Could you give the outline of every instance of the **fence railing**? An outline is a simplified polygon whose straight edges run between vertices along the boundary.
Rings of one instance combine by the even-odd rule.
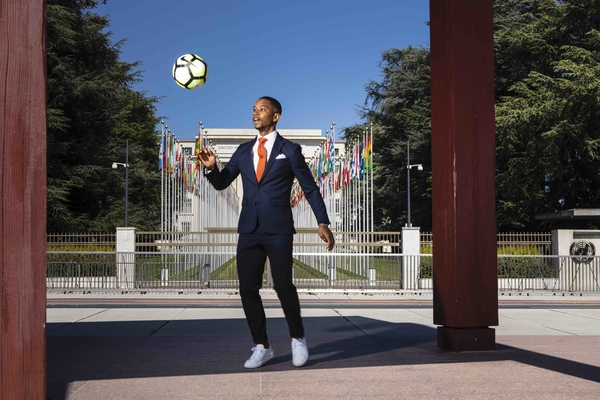
[[[69,252],[47,251],[47,289],[72,289],[77,288],[108,289],[116,289],[123,285],[118,281],[117,260],[116,253],[112,252]]]
[[[550,232],[521,232],[517,233],[513,232],[503,232],[497,234],[497,245],[500,253],[505,254],[522,254],[526,250],[528,254],[551,255],[552,235]]]
[[[136,232],[136,250],[143,252],[159,252],[175,250],[186,252],[197,250],[201,248],[210,250],[234,251],[237,241],[237,234],[235,228],[209,228],[205,232]],[[380,253],[401,253],[401,232],[335,232],[338,252],[363,253],[382,252]],[[81,234],[67,233],[65,234],[47,234],[48,250],[61,251],[114,251],[116,243],[116,233],[97,233]],[[551,255],[551,233],[547,232],[538,233],[534,232],[517,233],[511,232],[497,233],[497,243],[500,254]],[[322,244],[315,235],[316,229],[308,228],[298,228],[294,239],[296,247],[308,251],[312,243],[316,246]],[[422,252],[431,253],[433,249],[433,236],[431,232],[420,232]]]
[[[235,251],[192,252],[188,253],[172,252],[155,253],[151,252],[120,253],[100,252],[58,252],[52,251],[48,253],[47,286],[49,290],[89,289],[116,290],[143,290],[166,289],[183,290],[238,289]],[[432,278],[435,270],[431,254],[409,255],[394,253],[338,253],[294,251],[294,283],[299,289],[390,290],[432,290]],[[502,291],[551,291],[574,292],[600,292],[600,256],[523,256],[497,255],[498,289]],[[265,268],[263,288],[273,288],[268,263]]]
[[[116,233],[57,233],[47,234],[47,249],[50,251],[114,251],[116,244]]]
[[[208,228],[203,232],[137,232],[135,236],[135,253],[116,252],[116,234],[48,234],[48,262],[47,283],[48,289],[73,289],[78,288],[119,290],[237,288],[236,257],[237,234],[234,228]],[[401,232],[335,232],[336,246],[333,253],[328,253],[314,228],[298,228],[294,240],[294,280],[299,289],[361,289],[432,290],[433,256],[432,233],[421,233],[420,255],[402,254]],[[582,258],[550,255],[551,233],[498,233],[498,288],[505,290],[600,291],[598,283],[598,259],[594,257]],[[264,287],[272,287],[269,269],[267,265]]]

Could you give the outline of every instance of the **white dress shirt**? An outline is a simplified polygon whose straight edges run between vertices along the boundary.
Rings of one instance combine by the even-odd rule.
[[[264,144],[267,154],[266,159],[267,163],[271,154],[274,143],[278,134],[278,131],[274,131],[264,136],[258,135],[256,142],[253,147],[252,152],[253,150],[253,157],[255,172],[258,164],[259,157],[257,151],[259,143],[259,140],[262,136],[268,140]]]

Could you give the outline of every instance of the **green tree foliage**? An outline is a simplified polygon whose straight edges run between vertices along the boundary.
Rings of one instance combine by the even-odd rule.
[[[159,221],[160,177],[155,171],[157,150],[155,104],[158,100],[132,89],[132,85],[139,80],[138,64],[119,61],[121,42],[113,43],[108,32],[109,19],[91,12],[102,0],[47,0],[48,156],[47,232],[78,231],[111,231],[124,224],[125,174],[124,169],[112,170],[112,162],[125,163],[125,142],[129,138],[129,225],[142,229],[155,229]]]
[[[600,0],[566,0],[559,2],[550,0],[528,1],[497,0],[495,4],[496,14],[496,62],[497,96],[496,109],[497,131],[497,178],[498,220],[499,230],[559,227],[561,222],[543,224],[535,220],[535,214],[577,208],[599,207],[600,193]],[[570,227],[594,227],[589,221],[568,221]]]
[[[411,174],[411,222],[425,230],[431,229],[431,200],[430,99],[430,81],[429,50],[425,48],[415,48],[410,46],[402,50],[393,49],[383,52],[380,64],[382,80],[369,82],[366,86],[367,98],[365,104],[360,111],[361,116],[373,125],[374,188],[374,207],[376,230],[399,230],[407,221],[407,142],[410,141],[410,156],[411,164],[423,164],[424,171],[413,170]],[[364,130],[364,126],[356,125],[343,130],[345,139],[357,138]]]
[[[600,0],[494,0],[495,80],[496,98],[497,164],[496,185],[498,230],[544,230],[566,224],[571,227],[598,227],[591,221],[544,222],[535,219],[536,214],[576,208],[599,207],[600,198]],[[366,87],[366,103],[358,112],[366,122],[374,124],[374,163],[376,224],[379,229],[399,229],[406,221],[406,142],[410,140],[411,163],[422,163],[426,171],[411,173],[411,221],[427,231],[431,226],[430,86],[429,49],[409,47],[402,50],[391,49],[383,53],[380,64],[382,80],[369,82]],[[346,138],[354,137],[364,130],[364,126],[356,125],[343,131]]]

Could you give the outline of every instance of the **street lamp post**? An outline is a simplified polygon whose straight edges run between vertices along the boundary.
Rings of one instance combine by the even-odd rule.
[[[410,169],[417,166],[417,170],[422,171],[423,169],[422,164],[410,164],[410,140],[407,143],[407,166],[406,164],[407,170],[407,215],[408,219],[407,223],[407,227],[412,227],[411,221],[410,196]]]
[[[128,228],[128,172],[129,168],[128,155],[128,139],[126,139],[126,162],[124,163],[118,163],[114,162],[112,163],[112,167],[113,169],[117,169],[119,165],[123,166],[125,169],[125,211],[124,226]]]

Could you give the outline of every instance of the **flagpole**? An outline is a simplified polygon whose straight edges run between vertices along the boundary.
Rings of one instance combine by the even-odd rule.
[[[160,231],[164,233],[164,149],[163,145],[164,143],[165,129],[164,120],[161,120],[161,137],[159,147],[160,145],[160,155],[163,156],[159,158],[161,163],[160,167],[161,177],[161,208],[160,227]],[[160,240],[163,240],[162,236]]]
[[[371,178],[371,231],[374,232],[374,193],[373,172],[374,168],[373,159],[373,124],[371,121],[370,128],[369,151],[368,150],[369,158],[369,166]]]
[[[368,254],[370,249],[368,245],[369,241],[369,237],[368,233],[369,229],[367,221],[368,221],[370,212],[369,202],[369,198],[367,190],[368,188],[368,175],[366,169],[366,159],[365,154],[366,148],[366,142],[365,144],[367,129],[365,128],[363,132],[363,136],[361,140],[361,144],[362,148],[361,153],[362,158],[361,167],[363,178],[362,186],[363,206],[363,216],[362,220],[363,226],[363,239],[364,237],[363,243],[365,243],[364,253]],[[369,276],[370,263],[369,263],[370,259],[366,254],[365,258],[365,267],[367,279]]]
[[[125,223],[125,227],[128,227],[128,190],[129,184],[128,186],[129,158],[129,152],[128,147],[129,140],[127,137],[126,142],[126,152],[125,173]]]

